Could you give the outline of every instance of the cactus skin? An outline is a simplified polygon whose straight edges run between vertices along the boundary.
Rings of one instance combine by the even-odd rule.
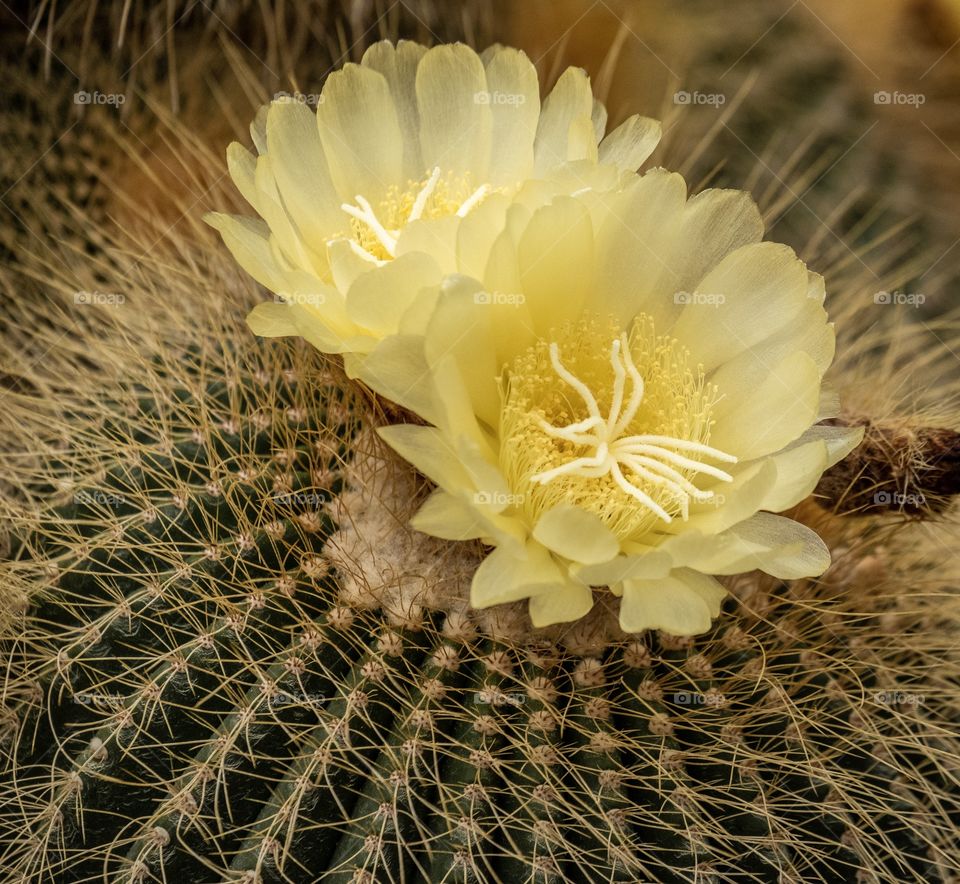
[[[611,881],[946,880],[957,867],[956,700],[934,662],[949,634],[922,592],[908,602],[883,588],[893,579],[842,554],[824,581],[786,584],[747,575],[712,633],[693,640],[650,635],[609,647],[601,657],[579,657],[556,646],[506,641],[446,625],[441,614],[416,607],[393,614],[344,606],[322,549],[334,526],[324,504],[340,491],[357,427],[371,419],[368,404],[304,345],[250,342],[224,369],[215,352],[183,357],[172,380],[162,359],[150,368],[153,379],[124,403],[104,401],[108,468],[25,528],[2,577],[29,587],[35,604],[20,611],[7,643],[5,778],[0,788],[3,864],[29,881]],[[65,473],[71,454],[47,469]]]

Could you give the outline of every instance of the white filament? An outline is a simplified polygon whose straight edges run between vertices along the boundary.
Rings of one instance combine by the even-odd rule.
[[[367,226],[377,239],[390,257],[396,257],[397,242],[400,234],[400,229],[389,229],[382,224],[369,201],[359,193],[355,198],[355,204],[344,203],[340,206],[344,212]],[[441,176],[441,168],[436,166],[418,192],[405,223],[413,222],[421,218]],[[456,212],[457,217],[465,217],[489,192],[489,186],[485,184],[477,188],[459,207]],[[353,247],[353,251],[366,261],[379,264],[385,263],[356,242]]]
[[[587,386],[562,365],[556,342],[550,345],[551,363],[558,376],[579,394],[587,408],[588,418],[559,428],[540,418],[541,428],[550,436],[593,449],[593,454],[578,457],[560,466],[536,474],[530,479],[543,485],[565,474],[595,479],[610,474],[618,486],[665,522],[673,521],[668,512],[625,475],[624,469],[637,478],[666,489],[679,501],[683,520],[688,519],[690,498],[701,502],[713,498],[714,492],[701,490],[674,467],[705,474],[726,482],[732,481],[732,476],[716,467],[679,453],[683,452],[728,463],[737,463],[737,457],[698,442],[668,436],[648,434],[621,436],[635,417],[643,400],[644,381],[632,359],[626,334],[619,339],[612,342],[611,357],[614,379],[610,410],[606,418],[602,417],[596,398]],[[633,384],[625,409],[624,398],[628,374]]]

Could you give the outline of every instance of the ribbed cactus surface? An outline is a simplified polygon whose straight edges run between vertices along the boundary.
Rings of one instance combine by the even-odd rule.
[[[345,606],[323,548],[335,526],[325,504],[341,491],[355,433],[371,412],[316,355],[301,347],[256,344],[222,372],[213,353],[182,355],[174,381],[158,362],[148,382],[103,401],[99,435],[116,452],[108,469],[71,484],[72,453],[48,465],[49,489],[61,502],[24,530],[2,577],[35,595],[7,649],[6,761],[0,799],[4,867],[27,881],[764,881],[949,880],[960,801],[952,759],[956,749],[956,700],[939,681],[934,655],[943,639],[929,613],[900,610],[883,588],[880,559],[839,563],[822,583],[743,580],[714,632],[695,640],[643,635],[586,658],[542,642],[519,643],[485,635],[467,620],[414,606],[400,615]]]

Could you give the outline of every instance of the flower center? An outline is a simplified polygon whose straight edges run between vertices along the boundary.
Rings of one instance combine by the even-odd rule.
[[[419,219],[444,217],[452,215],[464,217],[491,192],[487,183],[473,189],[466,178],[454,179],[442,177],[440,166],[435,168],[419,182],[411,182],[403,189],[396,186],[391,187],[377,209],[362,195],[355,195],[355,204],[343,203],[340,208],[351,218],[350,247],[363,259],[380,266],[396,256],[397,242],[404,226]]]
[[[630,335],[589,322],[565,333],[559,342],[541,343],[514,361],[505,388],[502,463],[515,488],[528,488],[523,504],[532,517],[563,501],[575,503],[599,515],[622,538],[680,517],[687,520],[691,501],[706,502],[716,495],[693,484],[699,476],[729,483],[731,475],[708,461],[736,463],[738,458],[708,445],[711,410],[717,389],[704,383],[702,372],[689,369],[687,351],[674,339],[654,336],[652,321],[641,316]]]

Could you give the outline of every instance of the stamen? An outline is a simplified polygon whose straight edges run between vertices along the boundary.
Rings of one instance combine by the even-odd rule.
[[[715,493],[697,488],[692,481],[671,465],[728,482],[734,477],[717,467],[678,453],[684,452],[729,463],[737,463],[737,457],[697,441],[653,434],[620,436],[637,416],[644,394],[644,381],[633,360],[626,333],[611,343],[611,363],[614,377],[610,408],[606,420],[601,415],[596,398],[587,386],[562,365],[557,343],[551,343],[549,351],[551,363],[558,376],[579,394],[588,412],[589,417],[559,428],[540,418],[539,423],[547,435],[578,445],[595,447],[595,455],[577,457],[564,464],[531,476],[530,481],[545,484],[564,475],[598,479],[609,474],[619,487],[665,522],[672,522],[670,514],[648,494],[625,477],[621,465],[638,478],[665,489],[677,499],[683,520],[688,519],[690,499],[701,502],[711,499]],[[627,375],[633,384],[627,406],[623,408]]]
[[[364,260],[379,266],[384,266],[387,262],[378,258],[360,245],[353,239],[347,241],[352,251]]]
[[[666,522],[671,524],[672,518],[665,510],[643,491],[627,481],[624,476],[617,463],[615,461],[611,467],[611,473],[615,481],[622,489],[632,496]]]
[[[391,257],[395,257],[396,243],[396,237],[385,228],[378,219],[370,203],[361,195],[356,195],[355,199],[359,209],[355,206],[345,203],[341,204],[341,209],[348,214],[364,223],[372,230]]]
[[[461,204],[456,213],[458,217],[465,217],[469,212],[475,206],[486,196],[490,189],[489,184],[484,184],[479,187]]]
[[[440,166],[435,166],[429,178],[418,194],[408,216],[408,222],[416,220],[420,218],[425,208],[427,203],[435,188],[441,173]]]
[[[552,365],[558,376],[575,389],[580,395],[586,405],[591,418],[597,418],[602,422],[598,404],[592,393],[586,385],[567,370],[560,361],[558,343],[552,342],[550,346],[550,356]]]

